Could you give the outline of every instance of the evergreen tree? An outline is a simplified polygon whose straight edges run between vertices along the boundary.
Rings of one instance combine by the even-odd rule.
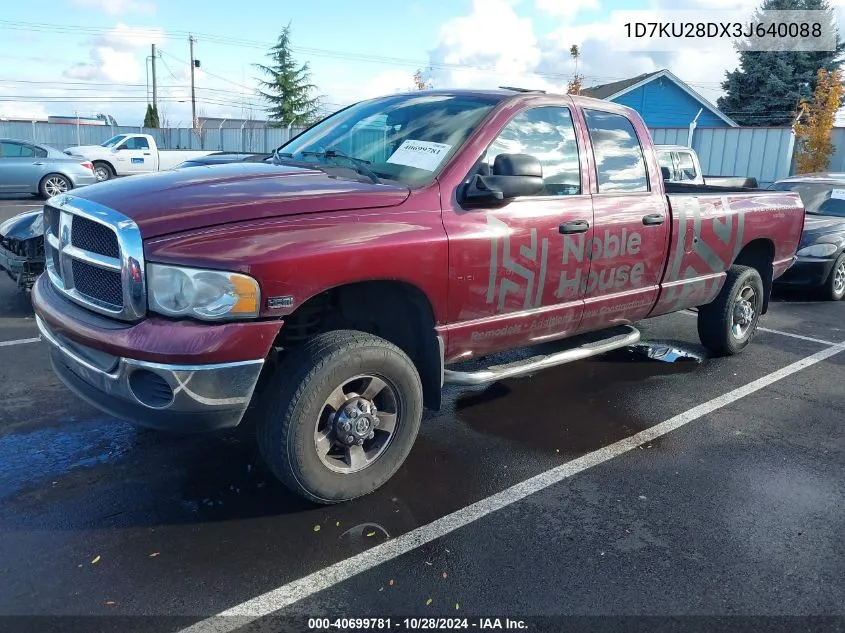
[[[269,102],[268,112],[271,125],[278,127],[286,127],[291,124],[298,126],[306,126],[315,122],[319,117],[319,99],[313,96],[316,87],[310,83],[310,72],[308,63],[298,66],[291,52],[290,23],[282,30],[276,45],[270,49],[268,56],[272,61],[270,65],[257,64],[256,66],[267,78],[258,82],[266,89],[258,91],[259,95]]]
[[[143,124],[143,127],[148,128],[158,128],[160,127],[158,114],[157,107],[150,104],[148,104]]]
[[[799,100],[813,94],[816,88],[818,70],[823,69],[831,73],[839,67],[845,47],[837,35],[836,51],[748,51],[745,43],[738,44],[739,60],[739,69],[726,72],[726,78],[721,85],[726,94],[718,99],[717,105],[721,111],[743,126],[789,126],[796,114]],[[826,10],[831,23],[835,25],[835,16],[827,0],[765,0],[759,10]]]

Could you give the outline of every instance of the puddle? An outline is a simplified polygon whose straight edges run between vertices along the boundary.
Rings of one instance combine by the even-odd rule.
[[[35,481],[59,477],[77,468],[92,467],[114,461],[124,455],[133,444],[137,431],[131,425],[113,420],[98,420],[89,422],[70,422],[58,428],[47,428],[24,434],[8,434],[0,437],[0,498],[16,493]]]
[[[638,378],[690,372],[696,370],[702,363],[706,356],[704,349],[685,343],[670,341],[642,341],[634,345],[610,352],[594,360],[603,363],[620,363],[632,367],[636,365]]]

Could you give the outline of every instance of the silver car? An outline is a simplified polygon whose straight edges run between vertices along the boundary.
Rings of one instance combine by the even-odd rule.
[[[70,156],[50,146],[14,139],[0,138],[0,194],[9,193],[30,193],[46,198],[63,193],[71,189],[97,183],[92,163],[81,157]]]

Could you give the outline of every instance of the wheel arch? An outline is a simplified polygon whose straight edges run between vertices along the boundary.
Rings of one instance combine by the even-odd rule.
[[[775,254],[775,246],[771,239],[765,238],[757,238],[745,244],[734,259],[733,264],[751,267],[757,270],[763,282],[764,298],[761,314],[767,314],[773,283],[773,266]]]
[[[432,409],[440,408],[443,370],[443,356],[442,339],[437,335],[435,314],[432,302],[423,290],[409,282],[391,279],[376,279],[346,283],[329,288],[313,295],[284,317],[284,323],[272,347],[282,350],[289,349],[318,334],[339,329],[351,329],[367,332],[384,338],[402,349],[413,361],[420,375],[425,406]]]

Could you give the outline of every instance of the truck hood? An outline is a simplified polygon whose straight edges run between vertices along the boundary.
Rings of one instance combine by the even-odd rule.
[[[86,145],[84,146],[75,146],[67,147],[64,151],[65,153],[69,153],[77,155],[83,155],[87,152],[104,152],[110,149],[99,145]]]
[[[397,206],[411,194],[407,187],[359,181],[359,175],[346,168],[325,167],[325,171],[306,167],[257,163],[232,163],[234,164],[193,167],[140,175],[103,182],[73,191],[71,196],[96,202],[124,214],[135,221],[145,239],[224,224],[301,214]]]

